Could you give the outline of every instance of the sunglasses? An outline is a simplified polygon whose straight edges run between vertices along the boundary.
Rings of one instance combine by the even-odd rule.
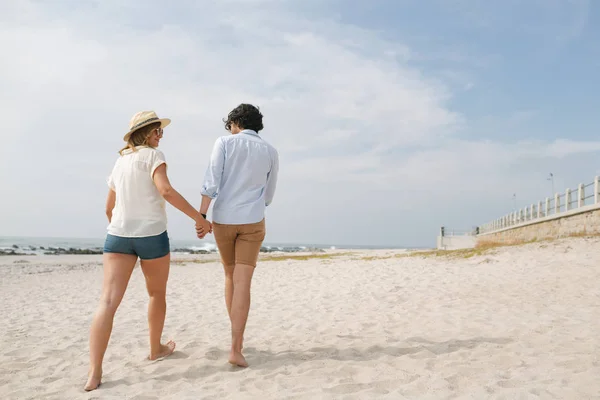
[[[154,131],[156,132],[157,136],[161,137],[162,135],[163,137],[163,128],[156,128]]]

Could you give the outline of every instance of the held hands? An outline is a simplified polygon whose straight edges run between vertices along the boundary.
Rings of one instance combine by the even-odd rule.
[[[196,220],[195,229],[196,227],[197,236],[199,239],[203,239],[207,234],[212,233],[213,227],[211,223],[207,220],[202,217],[202,215],[198,215],[198,217]]]

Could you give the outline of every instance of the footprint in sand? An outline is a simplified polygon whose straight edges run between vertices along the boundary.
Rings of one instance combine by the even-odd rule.
[[[212,350],[205,353],[205,358],[209,360],[214,361],[218,360],[221,356],[221,352],[216,350]]]

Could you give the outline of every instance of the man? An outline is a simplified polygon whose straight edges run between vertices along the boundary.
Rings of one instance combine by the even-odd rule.
[[[230,112],[224,126],[232,134],[218,138],[214,146],[202,189],[202,202],[199,213],[206,215],[212,199],[216,199],[213,209],[212,228],[225,272],[225,300],[231,324],[232,340],[229,362],[240,367],[249,366],[242,354],[244,332],[250,305],[250,293],[251,281],[265,233],[265,209],[272,201],[275,192],[279,165],[278,154],[274,147],[261,138],[258,133],[263,129],[262,116],[258,108],[249,104],[241,104]],[[200,216],[196,228],[198,237],[203,238],[208,232],[201,224],[202,220]]]

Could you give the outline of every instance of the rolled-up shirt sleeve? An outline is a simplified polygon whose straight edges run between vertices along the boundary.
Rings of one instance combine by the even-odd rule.
[[[107,177],[106,181],[108,186],[111,190],[116,191],[115,184],[115,172],[117,168],[118,161],[117,161],[114,166],[112,170],[110,175]]]
[[[153,179],[154,174],[156,170],[160,165],[165,164],[166,164],[166,160],[164,155],[161,151],[157,150],[155,150],[152,155],[150,169],[150,177]]]
[[[205,174],[204,181],[201,192],[202,195],[209,197],[213,199],[217,197],[224,170],[225,156],[225,152],[224,143],[220,137],[215,143],[207,169]]]
[[[111,174],[107,179],[106,181],[109,188],[114,191],[116,190],[114,180],[112,172]]]
[[[272,160],[272,164],[271,169],[267,176],[267,180],[265,196],[265,205],[268,206],[272,203],[274,196],[276,188],[279,169],[279,159],[277,151],[273,149]]]

